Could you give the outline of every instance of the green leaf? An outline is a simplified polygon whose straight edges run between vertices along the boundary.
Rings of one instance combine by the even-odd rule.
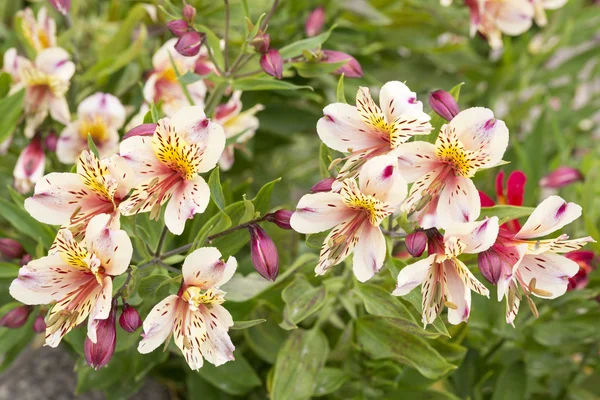
[[[345,95],[344,76],[346,76],[342,73],[338,81],[336,93],[336,98],[337,102],[342,103],[347,103]]]
[[[481,207],[481,218],[488,217],[497,216],[499,219],[499,224],[501,225],[509,221],[520,218],[529,216],[533,212],[534,208],[530,207],[524,207],[505,205],[498,205],[490,207]]]
[[[506,367],[501,373],[498,379],[492,395],[492,400],[503,400],[526,399],[527,389],[527,380],[528,374],[523,362],[519,361]]]
[[[49,226],[39,222],[33,218],[21,207],[19,207],[4,199],[0,199],[0,215],[8,221],[15,229],[37,242],[41,241],[48,249],[56,236],[54,229]]]
[[[164,287],[163,284],[168,284],[171,278],[167,275],[161,274],[155,274],[142,278],[138,285],[137,289],[140,296],[150,298],[160,297],[158,292],[161,287]]]
[[[137,4],[130,9],[126,18],[118,23],[118,31],[113,35],[111,39],[103,48],[100,52],[98,59],[102,60],[123,52],[128,48],[131,42],[132,33],[142,19],[146,16],[147,12],[143,4]]]
[[[357,342],[361,349],[369,355],[372,359],[377,360],[391,358],[414,368],[427,378],[432,379],[438,379],[457,367],[449,363],[425,340],[408,332],[400,325],[391,319],[380,317],[364,317],[355,321]]]
[[[314,392],[312,396],[317,397],[324,396],[335,392],[346,382],[351,378],[342,370],[337,368],[324,367],[319,374],[316,379],[315,387]]]
[[[314,392],[317,378],[321,372],[327,358],[329,350],[327,339],[321,331],[313,329],[309,331],[301,330],[293,331],[280,349],[274,369],[273,380],[270,394],[272,400],[308,400]]]
[[[258,295],[274,285],[274,283],[266,280],[256,272],[252,272],[245,276],[238,274],[234,275],[221,289],[226,292],[225,298],[227,301],[238,302],[244,302],[258,296]]]
[[[235,90],[248,91],[280,90],[293,90],[306,89],[313,90],[313,87],[304,85],[302,86],[296,85],[286,81],[280,80],[270,77],[258,77],[254,78],[245,78],[237,80],[233,83]]]
[[[303,52],[307,50],[313,50],[327,41],[331,34],[331,33],[336,26],[334,24],[328,31],[313,37],[297,41],[283,47],[279,49],[282,58],[285,59],[296,57],[302,55]]]
[[[310,316],[322,308],[325,303],[326,297],[326,288],[322,285],[315,288],[309,283],[303,275],[298,274],[295,278],[282,292],[282,298],[286,305],[283,312],[283,321],[279,324],[285,330],[298,329],[297,324]]]
[[[267,213],[269,209],[270,201],[273,189],[275,184],[279,182],[282,178],[278,178],[270,182],[269,182],[262,187],[257,194],[254,199],[251,200],[255,207],[255,211],[261,214],[261,216]]]
[[[254,388],[261,385],[261,381],[259,377],[252,367],[244,357],[239,350],[234,353],[235,359],[217,367],[207,362],[205,362],[202,368],[197,371],[197,374],[212,385],[225,392],[232,395],[244,396]]]
[[[263,323],[266,322],[266,319],[254,319],[256,320],[242,321],[235,321],[233,326],[229,328],[232,330],[243,330]]]
[[[205,32],[206,36],[207,43],[211,50],[215,61],[222,71],[224,67],[224,57],[221,48],[221,42],[218,36],[214,32],[204,25],[198,24],[195,29],[200,32]]]
[[[192,400],[235,400],[240,398],[225,393],[213,386],[203,379],[199,377],[195,371],[188,370],[186,373],[186,379],[187,399]]]
[[[401,297],[410,303],[417,311],[420,315],[422,313],[421,292],[417,290],[413,290],[406,295]],[[450,337],[450,335],[441,317],[437,317],[431,325],[440,333],[445,336]]]
[[[255,354],[262,359],[270,364],[274,364],[277,358],[278,352],[287,336],[287,332],[280,328],[276,322],[279,318],[280,312],[271,305],[263,301],[259,301],[247,317],[258,320],[266,320],[266,322],[248,329],[244,331],[244,335],[245,341]]]
[[[6,72],[0,72],[0,98],[4,98],[9,92],[11,83],[12,83],[12,78],[10,74]]]
[[[90,133],[88,133],[87,141],[89,150],[99,159],[100,159],[99,151],[98,150]]]
[[[0,124],[0,142],[5,141],[15,130],[23,109],[25,94],[25,90],[21,90],[0,100],[0,115],[2,115],[2,124]]]
[[[19,265],[7,262],[0,262],[0,279],[12,279],[18,277]]]
[[[151,109],[147,111],[147,112],[144,116],[143,120],[143,124],[155,123],[153,116],[152,109]]]
[[[422,136],[424,140],[431,143],[435,143],[440,129],[443,124],[447,123],[447,121],[436,113],[435,111],[431,111],[429,115],[431,116],[430,122],[432,126],[432,133],[426,136]],[[464,83],[464,81],[454,86],[449,92],[454,98],[458,103],[461,88]]]
[[[201,80],[205,78],[204,77],[189,71],[184,74],[178,77],[179,82],[184,85],[187,85],[192,84]]]
[[[316,77],[324,75],[335,72],[337,70],[348,62],[347,60],[343,60],[335,63],[317,62],[297,62],[291,64],[297,71],[300,76],[305,78],[309,78]]]
[[[329,169],[332,159],[330,149],[323,143],[321,142],[319,152],[319,168],[320,174],[323,179],[331,177],[331,173],[330,173]]]
[[[320,233],[308,234],[306,237],[306,244],[311,248],[315,249],[319,249],[322,247],[323,243],[329,232],[318,232]]]
[[[218,167],[215,167],[209,177],[208,184],[210,191],[210,195],[214,202],[222,213],[226,215],[225,210],[224,212],[225,206],[225,198],[223,193],[223,189],[220,180],[220,172]]]
[[[366,309],[369,314],[377,316],[397,318],[402,318],[409,321],[416,322],[415,318],[401,301],[390,293],[378,286],[371,284],[360,284],[355,286],[353,292],[357,294],[359,298],[363,301]]]
[[[534,329],[533,336],[537,342],[549,347],[565,345],[572,343],[589,343],[600,340],[600,331],[598,328],[598,321],[600,321],[600,311],[594,311],[578,315],[568,315],[556,320],[536,324]]]

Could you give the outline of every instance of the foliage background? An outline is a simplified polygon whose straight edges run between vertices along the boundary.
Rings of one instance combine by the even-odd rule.
[[[149,374],[168,386],[178,398],[199,399],[265,398],[282,399],[328,398],[483,399],[591,399],[600,397],[598,351],[600,311],[596,298],[600,293],[600,273],[594,271],[587,289],[570,292],[556,300],[539,302],[540,318],[536,320],[524,306],[513,329],[504,322],[504,303],[489,300],[474,295],[472,314],[468,325],[446,326],[440,321],[425,331],[419,327],[419,294],[400,299],[389,296],[402,261],[394,259],[367,285],[356,285],[348,268],[338,268],[322,278],[313,275],[318,249],[295,233],[264,225],[277,244],[282,268],[275,285],[255,278],[249,256],[247,232],[241,231],[215,243],[225,257],[236,252],[244,278],[236,279],[226,306],[236,321],[267,320],[259,325],[231,332],[236,348],[236,360],[217,368],[207,363],[199,372],[190,372],[175,347],[141,356],[136,350],[137,336],[119,330],[116,355],[109,366],[96,372],[85,365],[81,352],[85,331],[79,328],[67,336],[66,344],[77,358],[78,393],[101,388],[110,399],[128,398]],[[478,105],[491,108],[509,127],[511,139],[505,172],[521,169],[528,175],[525,206],[534,206],[548,194],[536,185],[540,178],[562,164],[582,169],[586,179],[561,191],[560,195],[583,206],[584,214],[569,233],[575,236],[587,233],[599,240],[600,202],[600,113],[600,8],[591,1],[572,0],[562,9],[552,13],[546,29],[534,28],[518,38],[504,38],[505,52],[496,60],[491,60],[485,40],[468,38],[468,9],[460,5],[442,9],[437,0],[367,0],[326,1],[284,0],[269,25],[273,48],[304,39],[304,19],[316,5],[325,5],[328,27],[337,26],[323,47],[343,51],[356,56],[365,72],[364,78],[344,80],[344,94],[351,104],[359,85],[375,88],[390,80],[405,81],[424,101],[433,89],[449,89],[462,81],[460,108]],[[270,206],[293,209],[299,197],[324,175],[315,127],[324,105],[336,101],[338,78],[327,74],[305,79],[289,68],[285,81],[314,90],[247,90],[243,97],[245,109],[258,102],[266,106],[259,116],[261,127],[251,144],[252,156],[237,155],[233,170],[221,174],[229,218],[234,223],[246,220],[256,211],[267,212],[269,192],[272,188]],[[95,91],[114,93],[135,112],[142,100],[140,83],[151,68],[151,55],[171,35],[166,28],[167,16],[159,10],[157,22],[150,19],[140,2],[73,0],[71,28],[53,11],[59,25],[59,44],[72,54],[78,70],[69,93],[71,107]],[[1,235],[22,240],[29,252],[40,257],[54,233],[28,216],[17,193],[7,190],[0,200]],[[166,271],[158,269],[138,278],[130,301],[144,314],[172,288]],[[0,2],[0,50],[23,46],[13,25],[14,13],[28,5],[38,9],[41,4],[17,0]],[[32,322],[17,331],[0,328],[1,369],[5,369],[33,339]],[[222,38],[224,29],[224,9],[221,1],[189,1],[198,9],[198,19]],[[198,215],[183,236],[168,239],[168,249],[191,242],[211,218],[224,224],[215,203],[203,215]],[[141,215],[136,218],[134,245],[139,253],[143,241],[156,244],[161,227]],[[245,14],[242,1],[231,0],[232,50],[238,51],[244,39]],[[0,186],[11,186],[13,166],[25,140],[19,134],[8,154],[0,159]],[[0,304],[11,307],[8,286],[18,267],[4,263],[0,265]],[[495,170],[479,172],[475,181],[479,189],[493,194]],[[246,1],[252,22],[271,7],[270,0]],[[50,155],[46,171],[69,170]],[[266,187],[255,201],[249,202],[266,182],[283,179]],[[259,68],[255,60],[247,69]],[[159,0],[144,4],[164,4]]]

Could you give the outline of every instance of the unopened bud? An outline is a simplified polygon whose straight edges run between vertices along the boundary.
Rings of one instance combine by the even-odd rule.
[[[57,147],[58,137],[58,136],[55,131],[50,131],[47,136],[46,136],[44,141],[44,145],[47,151],[51,152],[55,152]]]
[[[157,124],[151,123],[146,123],[148,124],[144,124],[137,126],[129,131],[123,136],[123,140],[124,140],[130,137],[139,136],[152,136],[156,130]]]
[[[120,326],[126,331],[130,333],[134,332],[142,325],[142,321],[137,310],[125,303],[123,306],[123,310],[120,316],[119,321]]]
[[[71,0],[49,0],[49,2],[53,8],[54,8],[60,13],[64,15],[67,15],[71,7]]]
[[[15,240],[8,238],[0,238],[0,254],[4,257],[10,259],[14,259],[21,258],[25,254],[25,250],[21,244]]]
[[[407,236],[405,240],[406,246],[407,251],[414,257],[420,257],[426,249],[427,241],[428,241],[427,234],[421,230],[417,230]]]
[[[20,266],[24,266],[26,265],[33,260],[33,257],[29,254],[24,254],[20,261]]]
[[[448,121],[450,121],[460,112],[459,107],[456,101],[453,96],[449,93],[443,90],[438,90],[431,93],[429,97],[429,103],[431,108],[440,116]]]
[[[25,194],[32,190],[35,184],[44,175],[45,162],[46,158],[43,150],[40,136],[36,135],[22,151],[18,158],[13,172],[15,189],[20,193]]]
[[[326,63],[337,63],[343,61],[347,62],[335,71],[332,73],[340,75],[344,74],[345,77],[352,78],[359,78],[363,76],[363,72],[361,66],[357,60],[353,57],[348,54],[342,52],[330,50],[322,50],[323,56],[322,61]]]
[[[84,353],[87,364],[96,370],[108,364],[113,356],[116,345],[116,303],[114,300],[108,317],[109,318],[103,320],[99,320],[96,329],[96,333],[97,339],[95,344],[87,336],[84,342]]]
[[[335,178],[327,178],[320,181],[311,187],[311,193],[328,192],[332,190],[332,186],[335,181]]]
[[[290,223],[290,219],[293,213],[292,211],[282,209],[267,215],[267,220],[276,224],[280,228],[288,230],[292,229]]]
[[[548,188],[554,188],[556,189],[561,188],[570,184],[585,180],[583,175],[578,169],[562,166],[540,179],[539,183],[541,187]]]
[[[306,20],[305,25],[305,31],[307,36],[311,37],[319,34],[322,30],[325,20],[326,16],[325,11],[323,7],[318,7],[312,11]]]
[[[182,35],[175,44],[175,48],[177,52],[184,56],[189,57],[196,56],[199,52],[203,42],[206,34],[191,30]]]
[[[264,54],[262,56],[260,60],[260,65],[264,72],[281,80],[283,76],[283,61],[280,54],[278,50],[274,49],[270,49]]]
[[[46,328],[46,324],[43,316],[42,315],[38,315],[35,320],[33,326],[33,331],[37,333],[41,333],[45,332]]]
[[[14,329],[22,327],[26,322],[33,307],[24,305],[15,308],[11,310],[2,317],[0,319],[0,326],[9,328]]]
[[[184,35],[184,34],[190,30],[189,26],[187,22],[181,19],[177,20],[174,20],[170,21],[167,25],[172,34],[178,37],[180,37]]]
[[[259,32],[250,42],[251,46],[259,53],[261,54],[265,54],[268,52],[270,45],[270,35],[265,33],[261,34]]]
[[[427,248],[429,256],[433,254],[444,255],[445,251],[444,239],[441,233],[435,228],[432,228],[425,231],[428,239],[427,244]]]
[[[481,273],[490,283],[496,285],[501,277],[504,267],[505,262],[497,251],[492,248],[488,250],[478,254],[478,266]]]
[[[189,23],[193,23],[196,13],[196,9],[192,6],[188,4],[185,4],[182,11],[183,18]]]
[[[279,271],[279,261],[277,249],[273,241],[261,227],[257,225],[251,225],[249,228],[250,235],[251,255],[252,264],[257,272],[266,279],[270,281],[275,281]]]

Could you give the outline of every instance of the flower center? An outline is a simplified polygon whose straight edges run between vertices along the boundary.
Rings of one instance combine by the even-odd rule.
[[[394,210],[390,205],[378,199],[373,196],[362,193],[357,186],[355,180],[351,179],[344,180],[340,194],[342,195],[344,203],[351,209],[364,211],[367,215],[370,223],[375,226],[379,226],[383,219],[392,214]]]
[[[85,139],[90,135],[96,144],[99,144],[105,141],[107,136],[107,128],[105,120],[101,117],[96,115],[97,116],[83,118],[80,125],[79,132],[81,137]]]
[[[38,90],[49,90],[54,96],[63,96],[68,91],[69,83],[47,74],[34,67],[23,67],[19,72],[22,80],[28,87],[35,88]]]
[[[181,296],[182,299],[189,304],[190,309],[194,311],[198,310],[200,305],[205,305],[209,307],[209,308],[214,305],[219,305],[225,302],[224,298],[225,292],[215,288],[211,288],[205,291],[198,287],[194,286],[190,286],[186,288]]]
[[[196,177],[198,173],[199,166],[202,160],[201,157],[203,153],[197,144],[189,143],[180,135],[175,131],[173,126],[168,125],[168,121],[162,120],[158,122],[156,131],[153,137],[152,144],[156,157],[166,166],[173,171],[178,173],[183,179],[190,180]]]
[[[473,177],[480,165],[475,157],[473,152],[467,151],[464,146],[456,136],[453,129],[449,134],[440,133],[435,145],[435,151],[436,155],[440,161],[452,167],[453,171],[456,176]]]

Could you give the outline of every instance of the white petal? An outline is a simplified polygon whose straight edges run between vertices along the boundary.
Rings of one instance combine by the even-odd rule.
[[[392,156],[379,156],[371,159],[365,163],[360,172],[359,178],[360,190],[365,194],[371,195],[394,206],[400,204],[406,197],[408,191],[406,183],[399,172],[397,158]]]
[[[165,210],[164,220],[166,225],[172,233],[178,235],[182,233],[185,227],[186,220],[193,218],[197,214],[205,211],[210,199],[210,190],[206,182],[201,176],[198,176],[191,180],[185,180],[180,183],[169,201]]]
[[[376,146],[390,146],[378,135],[371,132],[371,128],[366,125],[362,120],[356,108],[350,105],[341,103],[329,104],[323,111],[325,115],[317,122],[317,132],[320,138],[326,145],[332,149],[344,152],[355,152]]]
[[[64,96],[51,96],[49,99],[49,111],[52,118],[56,121],[66,125],[71,121],[71,117],[67,101]]]
[[[114,276],[120,275],[126,271],[129,266],[133,252],[131,240],[125,231],[118,229],[118,219],[108,214],[101,214],[92,218],[88,224],[86,231],[85,240],[87,245],[87,249],[95,254],[100,260],[107,274]]]
[[[474,221],[479,217],[481,208],[479,194],[474,184],[469,178],[450,176],[440,194],[437,210],[437,220],[441,226],[440,227],[445,229],[458,222],[469,222]]]
[[[112,290],[113,286],[111,277],[106,276],[103,280],[103,285],[102,289],[98,294],[95,302],[88,318],[88,324],[87,335],[93,343],[97,342],[96,328],[100,320],[104,320],[108,318],[111,310],[112,302]]]
[[[416,141],[403,144],[396,149],[394,153],[398,158],[398,167],[402,176],[409,184],[419,179],[424,175],[439,167],[440,163],[435,154],[435,148],[433,144],[420,141]]]
[[[222,255],[216,247],[202,247],[189,254],[186,258],[183,264],[182,271],[183,277],[186,285],[195,286],[199,287],[204,290],[215,287],[219,287],[229,281],[236,271],[237,266],[237,262],[234,257],[230,257],[226,264],[222,259]]]
[[[498,28],[505,34],[515,36],[519,35],[529,30],[532,25],[532,21],[534,14],[534,10],[530,2],[519,0],[505,0],[500,3],[499,9],[495,17],[495,22]]]
[[[456,306],[456,310],[448,306],[448,319],[449,323],[456,325],[467,321],[470,313],[471,295],[471,291],[465,284],[453,266],[449,266],[445,268],[446,278],[446,297],[447,301],[452,303]],[[449,262],[445,262],[444,265],[449,265]]]
[[[551,10],[555,10],[560,8],[564,6],[568,1],[569,0],[541,0],[544,8],[547,9]]]
[[[180,299],[177,295],[170,295],[156,305],[144,320],[143,327],[144,332],[143,337],[138,346],[138,351],[143,354],[147,354],[161,345],[173,332],[175,319],[179,305]]]
[[[529,285],[532,279],[536,279],[535,288],[548,293],[542,293],[533,291],[533,294],[539,297],[552,299],[560,296],[565,293],[568,285],[568,279],[576,274],[579,270],[579,265],[575,262],[561,255],[550,253],[536,255],[525,255],[518,267],[518,275],[522,281],[522,284]]]
[[[580,217],[582,213],[582,208],[578,205],[574,203],[568,203],[559,196],[550,196],[537,206],[519,232],[514,236],[519,239],[525,239],[541,237],[560,229]]]
[[[415,118],[424,121],[428,121],[431,119],[429,115],[423,112],[423,106],[422,102],[416,100],[416,93],[412,92],[404,83],[397,81],[390,81],[383,85],[379,93],[380,106],[387,119],[387,122],[390,123],[397,117],[401,116]]]
[[[473,222],[457,223],[448,226],[444,235],[444,240],[448,251],[448,247],[455,248],[459,251],[450,253],[455,257],[462,253],[473,254],[479,253],[488,249],[494,244],[498,235],[499,227],[499,222],[496,216],[491,218],[486,218],[482,221]]]
[[[65,164],[74,164],[83,150],[87,149],[87,141],[82,138],[79,132],[80,123],[77,121],[67,125],[61,133],[57,142],[56,153],[58,160]]]
[[[386,254],[386,241],[381,229],[370,224],[365,224],[362,230],[355,248],[354,247],[353,266],[353,271],[358,281],[365,282],[375,275],[383,266]]]
[[[433,254],[426,258],[418,261],[403,268],[398,275],[396,287],[392,294],[395,296],[403,296],[407,294],[415,288],[423,283],[427,277],[429,270],[435,261],[436,255]]]
[[[218,366],[234,359],[233,354],[235,348],[228,334],[228,329],[233,325],[233,321],[228,311],[222,305],[213,305],[210,310],[205,306],[201,306],[200,310],[204,316],[204,320],[206,324],[206,330],[207,340],[200,343],[202,354],[206,360],[216,366]]]
[[[128,164],[136,178],[136,184],[159,175],[170,174],[171,170],[159,161],[155,154],[152,145],[152,137],[133,136],[122,141],[120,145],[120,155]]]
[[[124,124],[126,113],[125,109],[117,97],[107,93],[98,92],[84,99],[79,105],[77,110],[79,118],[89,118],[93,119],[95,116],[99,116],[106,122],[108,127],[114,129],[120,129]]]
[[[472,273],[468,268],[460,259],[454,258],[453,260],[456,271],[463,281],[466,286],[471,290],[479,294],[484,296],[489,297],[489,291]]]
[[[440,174],[445,173],[446,165],[440,165],[440,166],[429,172],[424,175],[411,186],[408,196],[401,206],[402,210],[408,213],[414,212],[425,207],[429,202],[434,201],[439,192]]]
[[[308,194],[303,196],[298,203],[296,210],[291,217],[290,224],[295,231],[301,233],[313,233],[325,231],[352,217],[355,213],[355,211],[347,207],[338,193],[322,193]]]
[[[64,81],[69,81],[75,72],[75,66],[73,62],[69,61],[70,56],[66,50],[58,47],[53,47],[41,51],[37,56],[35,61],[36,67],[45,73]]]

